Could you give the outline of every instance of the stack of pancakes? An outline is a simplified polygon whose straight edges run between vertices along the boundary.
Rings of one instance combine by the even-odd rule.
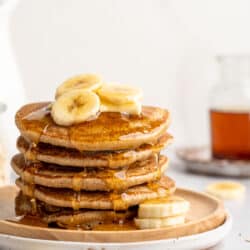
[[[85,229],[93,229],[104,223],[121,223],[135,217],[137,213],[137,206],[146,200],[169,196],[175,192],[175,182],[163,174],[168,164],[168,159],[159,152],[172,141],[172,136],[166,133],[169,123],[169,113],[165,110],[153,107],[143,107],[141,115],[131,115],[109,112],[100,114],[92,120],[68,127],[59,126],[53,122],[50,112],[51,107],[50,103],[37,103],[24,106],[16,113],[16,124],[21,134],[17,141],[17,146],[20,153],[14,156],[12,160],[12,167],[19,177],[15,182],[21,190],[16,199],[16,210],[18,215],[35,215],[48,224],[55,224],[60,227],[81,227]]]

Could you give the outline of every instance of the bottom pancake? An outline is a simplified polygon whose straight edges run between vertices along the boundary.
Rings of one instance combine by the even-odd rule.
[[[174,193],[176,187],[174,181],[168,177],[163,176],[160,181],[138,186],[132,187],[122,193],[108,192],[98,192],[82,191],[76,192],[72,190],[68,189],[57,189],[44,187],[36,185],[30,185],[24,182],[20,179],[17,179],[16,183],[23,193],[28,196],[37,199],[46,203],[47,204],[59,207],[67,207],[75,209],[73,210],[78,210],[83,208],[87,209],[108,210],[127,210],[129,207],[137,205],[148,199],[152,199],[169,195]]]
[[[137,213],[137,207],[130,208],[129,210],[119,212],[110,210],[90,210],[82,209],[78,211],[72,210],[74,209],[57,207],[45,204],[44,202],[38,201],[34,199],[24,195],[21,191],[15,199],[15,203],[16,215],[21,216],[26,215],[39,217],[43,222],[49,225],[55,224],[60,227],[67,228],[73,228],[80,227],[81,229],[90,230],[99,225],[109,223],[119,224],[120,223],[124,223],[128,220],[131,220],[136,217]]]

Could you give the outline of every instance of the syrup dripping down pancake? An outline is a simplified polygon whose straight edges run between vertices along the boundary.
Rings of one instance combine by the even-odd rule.
[[[72,209],[52,206],[40,201],[35,201],[31,198],[22,194],[20,191],[15,200],[15,208],[17,216],[36,216],[40,218],[47,224],[56,223],[58,226],[67,228],[72,227],[76,227],[89,230],[94,228],[93,226],[102,224],[111,223],[117,224],[122,222],[123,223],[127,220],[132,220],[137,214],[137,208],[133,207],[125,211],[101,210],[93,210],[83,209],[76,211]]]
[[[172,142],[172,136],[168,134],[165,134],[157,140],[156,144],[144,144],[139,147],[135,149],[115,151],[80,151],[73,149],[55,146],[48,144],[42,143],[34,144],[29,142],[23,137],[19,137],[17,141],[17,147],[20,152],[24,154],[27,160],[36,161],[41,161],[54,164],[66,166],[83,167],[108,167],[113,169],[132,164],[137,161],[145,160],[153,154],[158,153],[165,147]]]
[[[113,210],[117,211],[122,210],[127,210],[129,207],[137,205],[148,199],[153,199],[170,195],[174,193],[176,186],[173,180],[166,176],[162,176],[162,177],[158,182],[150,183],[143,185],[132,187],[121,193],[113,192],[96,192],[84,191],[76,192],[72,190],[68,189],[59,189],[44,187],[36,185],[31,185],[23,182],[20,178],[16,180],[16,184],[21,190],[23,194],[34,198],[44,202],[50,205],[61,207],[69,207],[78,210],[84,208],[88,209],[107,210]]]
[[[158,138],[163,135],[168,127],[170,120],[169,112],[163,109],[154,107],[143,106],[141,115],[133,115],[123,114],[116,112],[104,112],[95,117],[91,120],[84,122],[80,124],[68,127],[60,126],[56,125],[50,114],[50,103],[43,102],[39,103],[29,104],[21,108],[16,115],[16,124],[22,135],[27,139],[36,143],[41,142],[68,148],[74,148],[83,151],[97,151],[116,150],[136,148],[145,143],[151,143],[155,144]]]
[[[113,170],[105,168],[104,169],[98,168],[78,168],[66,167],[39,162],[26,162],[23,155],[19,154],[14,156],[11,162],[12,167],[18,176],[19,175],[23,181],[29,184],[36,184],[42,186],[56,188],[68,188],[76,191],[83,190],[93,191],[97,190],[102,191],[108,191],[112,190],[119,191],[124,190],[137,185],[158,180],[168,165],[168,160],[165,156],[161,156],[153,155],[146,160],[137,162],[125,167],[119,169]]]

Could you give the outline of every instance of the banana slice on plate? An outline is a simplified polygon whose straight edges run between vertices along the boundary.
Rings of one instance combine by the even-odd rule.
[[[138,217],[141,218],[161,218],[170,217],[182,214],[186,214],[188,211],[190,206],[189,202],[184,199],[180,197],[174,196],[169,196],[171,197],[167,197],[145,201],[144,203],[140,204],[138,212]]]
[[[78,89],[93,91],[95,91],[101,87],[102,86],[102,82],[101,77],[95,74],[83,74],[71,78],[67,80],[58,87],[56,91],[56,97],[55,95],[56,100],[58,98],[65,93],[71,90]]]
[[[222,182],[220,182],[212,183],[207,186],[206,190],[208,193],[213,195],[221,199],[234,199],[239,198],[243,196],[245,192],[245,186],[244,186],[238,182],[226,181]]]
[[[100,108],[100,100],[98,96],[94,93],[89,91],[83,90],[71,90],[58,98],[52,106],[51,113],[52,117],[56,124],[65,126],[69,126],[75,124],[83,122],[94,116],[99,112]]]
[[[100,111],[103,112],[118,112],[132,114],[138,115],[141,113],[142,107],[141,103],[139,102],[134,102],[123,104],[114,104],[106,101],[102,101],[101,99],[101,104]]]
[[[119,105],[138,102],[142,97],[142,90],[131,86],[118,84],[111,83],[109,84],[103,84],[102,86],[97,92],[101,99],[108,102],[112,104]]]
[[[141,229],[150,229],[161,228],[166,227],[173,226],[185,223],[185,215],[178,215],[176,216],[169,217],[163,218],[158,218],[137,219],[137,218],[134,220],[137,227]]]
[[[171,196],[169,197],[164,197],[162,198],[149,200],[139,205],[138,218],[135,218],[134,221],[137,227],[141,229],[148,229],[159,228],[177,225],[185,223],[185,218],[188,211],[190,207],[190,203],[184,199],[180,197],[176,196]]]

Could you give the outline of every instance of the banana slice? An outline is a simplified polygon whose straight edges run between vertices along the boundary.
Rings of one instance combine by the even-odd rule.
[[[146,201],[139,206],[138,215],[139,218],[161,218],[170,217],[182,214],[186,214],[188,211],[190,206],[189,202],[180,197],[174,196],[169,196],[171,197],[167,197],[156,199]]]
[[[83,90],[72,90],[59,97],[52,106],[51,114],[56,124],[66,126],[83,122],[94,116],[99,112],[100,108],[100,101],[98,96],[94,93],[89,91]]]
[[[136,102],[124,104],[116,105],[112,103],[105,101],[101,100],[101,104],[100,111],[103,112],[118,112],[132,114],[138,115],[141,113],[142,107],[141,103],[140,102]]]
[[[93,74],[82,74],[84,75],[79,75],[71,78],[67,80],[58,87],[56,91],[56,97],[55,95],[56,100],[58,98],[65,93],[71,90],[76,89],[80,89],[84,90],[95,91],[102,86],[102,81],[100,76]]]
[[[138,102],[142,97],[142,93],[141,89],[126,85],[123,85],[111,83],[109,84],[103,84],[103,85],[97,92],[100,97],[105,101],[109,102],[116,105],[120,105],[125,104]]]
[[[180,215],[176,216],[163,218],[157,218],[159,219],[154,218],[140,219],[135,218],[134,220],[137,227],[141,229],[150,229],[161,228],[166,227],[173,226],[186,223],[185,222],[185,215]]]
[[[206,191],[211,194],[219,198],[224,199],[234,199],[239,198],[243,196],[245,192],[245,186],[237,182],[225,181],[223,182],[219,182],[213,183],[207,186]]]

